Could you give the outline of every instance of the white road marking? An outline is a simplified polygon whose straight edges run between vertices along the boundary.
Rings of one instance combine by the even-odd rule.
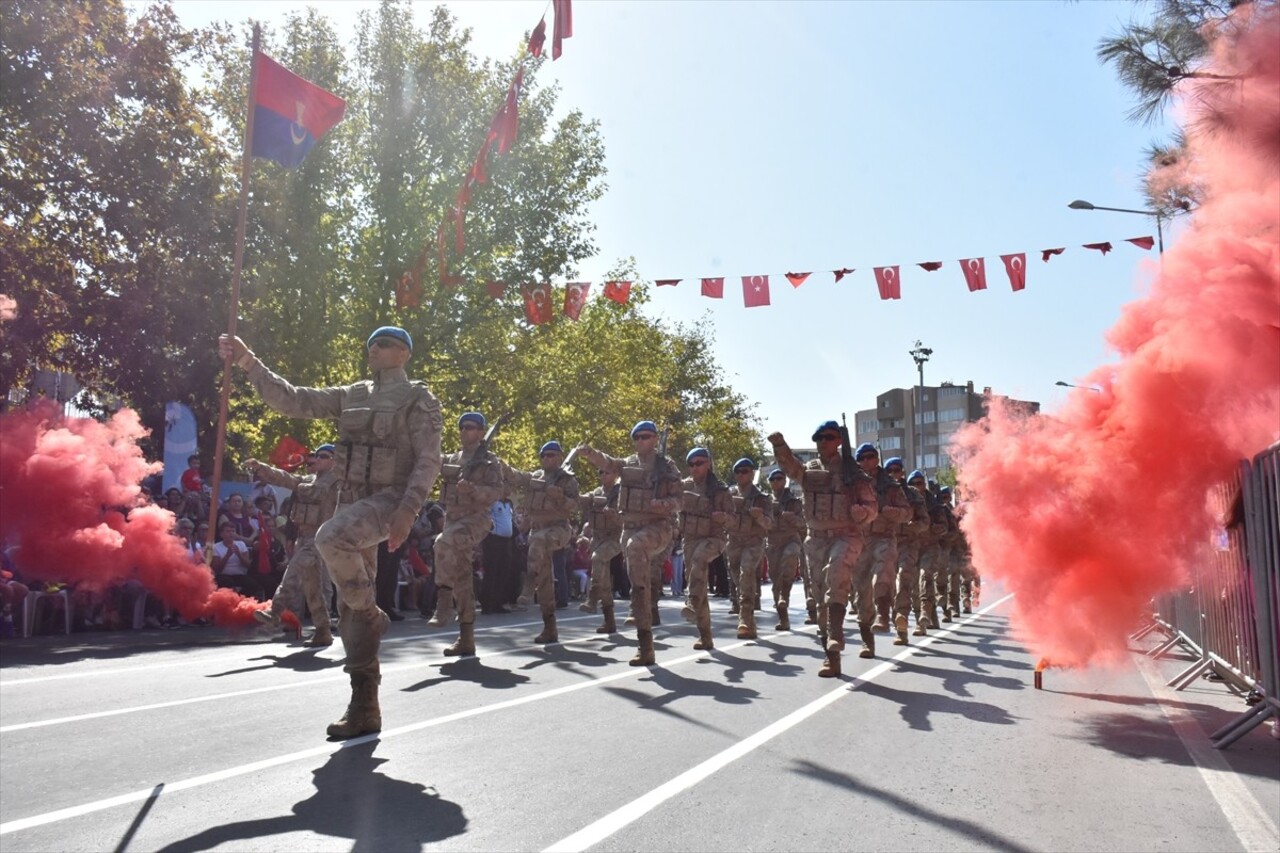
[[[547,848],[544,853],[571,853],[585,850],[609,837],[664,803],[795,726],[842,698],[857,690],[859,685],[873,681],[896,665],[937,641],[940,637],[992,610],[1014,597],[1010,593],[968,617],[926,637],[849,682],[843,682],[835,689],[688,770],[631,802],[626,804]]]

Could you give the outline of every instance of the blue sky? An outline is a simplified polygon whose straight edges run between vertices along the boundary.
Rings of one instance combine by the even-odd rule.
[[[928,385],[949,379],[1055,407],[1069,393],[1054,381],[1073,382],[1112,357],[1103,337],[1124,304],[1142,294],[1157,258],[1122,241],[1156,232],[1152,220],[1135,215],[1069,210],[1066,203],[1079,197],[1103,206],[1141,208],[1142,150],[1168,130],[1127,122],[1131,98],[1094,54],[1097,41],[1146,9],[1129,2],[709,2],[578,2],[574,3],[575,34],[541,78],[561,86],[561,105],[601,121],[610,189],[593,210],[599,256],[582,264],[574,278],[599,283],[617,259],[633,255],[643,278],[684,278],[681,286],[656,290],[646,312],[674,320],[711,324],[720,363],[734,387],[758,404],[762,423],[801,444],[821,420],[873,406],[877,392],[914,383],[917,369],[908,352],[918,337],[935,352],[924,373]],[[545,0],[446,3],[473,32],[474,48],[484,55],[509,56],[547,7]],[[215,19],[276,24],[307,3],[178,1],[174,7],[189,27]],[[770,274],[773,306],[744,309],[738,276]],[[902,264],[902,299],[879,300],[871,267]],[[978,255],[987,258],[989,290],[969,294],[957,260]],[[999,254],[1028,252],[1028,289],[1011,293]],[[312,4],[352,32],[356,12],[374,4],[334,0]],[[724,301],[700,297],[698,278],[727,276]],[[798,290],[781,277],[786,271],[815,272]],[[1104,240],[1117,245],[1106,257],[1079,244]],[[1038,250],[1059,246],[1067,252],[1043,264]],[[913,265],[937,260],[945,267],[930,274]],[[858,270],[835,285],[830,269]],[[435,3],[418,3],[423,22]]]

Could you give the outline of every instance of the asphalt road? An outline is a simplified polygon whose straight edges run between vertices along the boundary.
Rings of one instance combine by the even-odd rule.
[[[545,648],[531,642],[541,625],[534,612],[479,618],[479,658],[453,662],[440,655],[455,633],[431,630],[417,616],[394,625],[383,644],[383,733],[342,743],[326,741],[323,730],[347,704],[341,644],[320,652],[268,637],[231,638],[214,628],[37,638],[0,644],[0,851],[144,850],[806,850],[1223,851],[1280,849],[1280,743],[1261,727],[1225,752],[1210,749],[1203,736],[1246,709],[1223,685],[1201,682],[1176,695],[1161,686],[1182,661],[1134,657],[1114,670],[1047,671],[1044,690],[1033,690],[1033,661],[1009,629],[1007,597],[989,584],[980,611],[902,650],[881,638],[879,660],[858,660],[851,645],[840,682],[815,677],[822,658],[810,628],[778,633],[738,642],[723,601],[715,601],[715,652],[693,652],[694,628],[678,623],[679,601],[664,599],[656,668],[631,668],[635,635],[596,636],[597,616],[561,610],[561,643]]]

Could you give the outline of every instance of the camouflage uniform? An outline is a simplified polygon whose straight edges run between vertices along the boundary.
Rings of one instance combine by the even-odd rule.
[[[878,502],[872,480],[858,468],[853,470],[853,482],[846,487],[842,479],[842,461],[839,455],[827,460],[820,458],[801,464],[779,436],[774,445],[778,467],[794,481],[800,482],[804,493],[804,508],[808,531],[804,552],[815,584],[814,596],[824,604],[818,608],[819,635],[826,651],[827,663],[818,675],[825,677],[839,676],[840,672],[840,652],[844,646],[843,623],[851,589],[853,568],[864,548],[866,526],[878,513]]]
[[[936,628],[940,625],[937,609],[937,598],[939,586],[939,573],[942,569],[944,557],[941,541],[948,529],[945,511],[932,493],[926,488],[923,493],[930,520],[928,532],[921,537],[919,565],[920,575],[920,614],[915,635],[924,635],[927,628]]]
[[[683,508],[680,514],[680,533],[683,540],[686,576],[688,580],[688,598],[681,614],[687,621],[696,625],[701,636],[694,648],[701,650],[713,648],[708,592],[709,586],[709,566],[725,549],[725,524],[712,518],[713,513],[729,513],[733,509],[729,489],[709,469],[704,482],[699,486],[692,477],[683,479]]]
[[[576,510],[579,497],[579,483],[572,474],[561,467],[549,472],[541,469],[531,472],[522,472],[507,468],[507,485],[524,492],[523,510],[531,525],[528,543],[528,568],[523,592],[518,601],[525,606],[536,594],[545,628],[534,641],[541,643],[558,642],[558,631],[556,626],[553,560],[554,552],[567,547],[574,537],[569,520]]]
[[[952,553],[959,544],[959,527],[950,503],[940,500],[940,505],[948,530],[941,537],[936,576],[937,588],[937,597],[944,608],[942,621],[951,622],[954,616],[959,615],[958,598],[958,580],[954,585],[951,576]],[[957,604],[953,607],[951,603],[953,596],[953,589]]]
[[[766,554],[773,584],[772,589],[775,607],[779,615],[778,630],[789,630],[789,597],[792,586],[798,575],[803,577],[806,594],[806,605],[811,619],[816,623],[816,604],[808,578],[808,571],[804,559],[803,545],[805,526],[803,515],[804,509],[802,500],[788,488],[783,490],[781,497],[775,492],[772,503],[774,524],[769,534]]]
[[[315,534],[320,525],[334,514],[337,497],[338,477],[331,471],[320,474],[297,475],[259,462],[255,476],[266,484],[291,489],[293,493],[287,515],[297,531],[294,549],[272,601],[271,613],[277,617],[302,595],[316,632],[305,644],[309,646],[326,646],[332,643],[329,606],[332,584],[323,560],[315,545]]]
[[[296,387],[274,373],[249,352],[237,359],[265,402],[272,409],[292,418],[337,419],[340,439],[336,444],[334,474],[340,481],[336,514],[319,527],[314,541],[336,585],[340,601],[339,630],[346,652],[345,669],[351,676],[352,698],[345,718],[329,727],[330,736],[345,737],[381,728],[377,695],[380,673],[378,650],[390,619],[375,603],[374,588],[376,546],[388,538],[393,513],[399,509],[415,517],[425,503],[440,471],[442,422],[440,403],[422,382],[410,381],[402,366],[376,371],[374,378],[343,387],[312,388]]]
[[[929,515],[922,493],[907,485],[903,491],[910,505],[912,514],[909,520],[901,524],[898,536],[898,557],[899,563],[894,604],[894,623],[897,634],[895,645],[907,645],[906,629],[909,613],[915,611],[918,628],[920,623],[920,558],[922,546],[930,525]]]
[[[604,611],[604,620],[596,633],[612,633],[616,630],[611,563],[622,551],[621,537],[622,521],[617,507],[621,486],[617,482],[606,491],[603,485],[579,500],[582,516],[590,526],[592,537],[591,576],[588,603],[581,608],[594,613],[595,602],[599,602]]]
[[[445,508],[444,528],[434,542],[435,576],[438,592],[437,611],[431,623],[437,627],[447,627],[455,607],[461,629],[458,641],[444,650],[444,654],[451,656],[475,654],[474,629],[475,614],[473,562],[475,550],[493,528],[491,507],[504,493],[504,464],[492,453],[477,446],[470,451],[460,450],[448,455],[442,466],[441,502]]]
[[[745,490],[735,484],[728,489],[734,506],[726,526],[728,537],[725,553],[729,576],[736,585],[740,603],[738,639],[756,639],[755,611],[760,599],[761,567],[765,552],[765,539],[773,525],[771,500],[753,484]],[[762,512],[758,518],[752,514],[754,508]]]
[[[879,515],[870,525],[866,545],[855,569],[855,587],[860,595],[859,618],[860,629],[864,626],[871,627],[874,620],[874,630],[887,631],[898,565],[897,534],[899,525],[911,518],[911,508],[902,486],[890,477],[883,467],[878,466],[872,478],[879,505]]]

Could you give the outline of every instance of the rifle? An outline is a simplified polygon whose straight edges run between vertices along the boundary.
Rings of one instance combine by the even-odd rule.
[[[489,450],[489,444],[496,435],[499,428],[509,418],[509,413],[504,413],[494,420],[479,443],[475,453],[461,474],[461,478],[467,478],[481,464],[485,461]]]
[[[851,487],[855,481],[857,466],[853,454],[850,437],[844,412],[842,413],[840,433],[842,443],[841,450],[841,480],[846,489],[851,491]]]
[[[670,428],[669,426],[664,426],[660,435],[657,453],[659,457],[666,457],[668,439]],[[657,499],[663,497],[658,493],[661,485],[661,480],[655,476],[653,488],[654,490],[654,498]],[[655,459],[655,475],[657,464]]]

